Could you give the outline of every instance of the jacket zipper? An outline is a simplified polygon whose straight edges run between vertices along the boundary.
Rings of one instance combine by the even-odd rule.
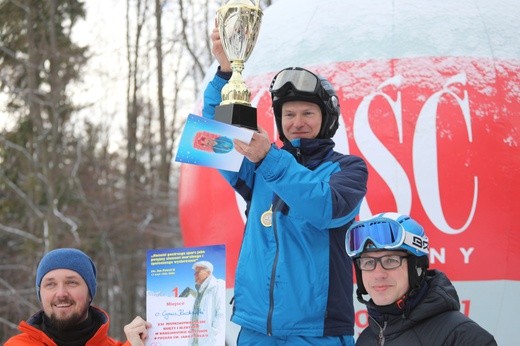
[[[384,321],[383,327],[381,329],[381,326],[377,323],[380,329],[378,337],[378,345],[383,346],[385,342],[384,330],[385,330],[387,325],[387,321]]]
[[[276,246],[276,250],[272,268],[271,274],[269,294],[269,309],[267,319],[267,335],[272,337],[272,317],[274,310],[274,290],[276,278],[276,272],[277,264],[279,253],[279,246],[277,233],[275,213],[277,208],[281,203],[281,198],[276,205],[277,206],[273,205],[272,214],[272,227],[274,235]]]
[[[277,208],[282,202],[281,198],[275,207],[273,204],[272,215],[272,226],[275,239],[276,247],[275,257],[273,263],[271,274],[270,286],[269,295],[269,308],[267,320],[267,335],[272,337],[272,317],[274,309],[274,290],[276,278],[276,270],[279,253],[279,245],[277,233],[276,223],[275,212]],[[303,159],[299,146],[296,150],[296,160],[300,163],[302,163]]]
[[[303,164],[303,159],[300,148],[298,148],[300,147],[296,148],[296,158],[297,162],[298,162],[302,164]]]

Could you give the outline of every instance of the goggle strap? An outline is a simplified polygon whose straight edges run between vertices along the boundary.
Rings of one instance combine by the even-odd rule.
[[[427,254],[429,253],[428,246],[428,239],[406,231],[404,231],[405,236],[404,239],[403,244],[405,244],[415,249],[420,252]]]

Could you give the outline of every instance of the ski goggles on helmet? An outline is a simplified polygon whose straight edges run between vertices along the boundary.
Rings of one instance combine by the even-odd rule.
[[[347,254],[351,257],[356,257],[366,250],[401,250],[410,252],[414,254],[426,255],[428,252],[428,237],[422,236],[406,231],[401,223],[392,219],[382,217],[355,223],[348,229],[346,236],[346,244]]]
[[[295,95],[308,96],[317,96],[322,100],[326,100],[330,97],[323,88],[319,77],[313,73],[305,69],[297,67],[283,69],[277,74],[276,74],[271,83],[269,90],[272,94],[274,100],[286,96],[289,90],[293,91]]]

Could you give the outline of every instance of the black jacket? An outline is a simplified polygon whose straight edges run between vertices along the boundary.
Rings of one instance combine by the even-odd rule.
[[[454,287],[445,274],[437,270],[428,270],[426,278],[427,287],[423,297],[418,304],[409,311],[405,308],[400,314],[379,314],[378,309],[371,300],[368,304],[369,317],[369,326],[361,334],[356,341],[356,345],[383,345],[387,346],[398,345],[426,345],[430,346],[439,345],[445,346],[454,345],[497,345],[493,336],[468,317],[461,313],[459,299]]]

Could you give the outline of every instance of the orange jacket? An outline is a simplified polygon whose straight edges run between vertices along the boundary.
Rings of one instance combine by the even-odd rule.
[[[41,311],[31,317],[28,321],[21,321],[18,327],[21,333],[10,338],[3,346],[57,346],[57,344],[46,334],[41,330],[30,324],[31,322],[41,318],[42,311]],[[124,343],[116,340],[108,336],[108,334],[110,323],[108,314],[106,312],[99,308],[91,306],[92,313],[96,314],[100,314],[105,322],[101,326],[94,335],[84,346],[128,346],[132,345],[128,341]]]

